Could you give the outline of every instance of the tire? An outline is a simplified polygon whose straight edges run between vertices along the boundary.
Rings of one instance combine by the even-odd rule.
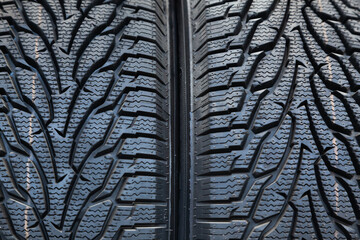
[[[192,206],[191,239],[359,239],[360,195],[358,178],[360,149],[359,123],[360,105],[359,91],[360,87],[360,10],[358,1],[344,0],[289,1],[285,0],[273,1],[199,0],[190,2],[192,36],[192,95],[191,100],[194,130],[192,146],[194,171],[191,175]]]
[[[132,0],[120,1],[90,0],[28,1],[15,0],[0,2],[0,47],[2,54],[0,62],[0,91],[2,100],[0,114],[1,131],[0,196],[0,239],[166,239],[168,234],[169,196],[169,134],[168,13],[167,2],[162,0]]]
[[[13,0],[0,2],[0,106],[0,239],[144,239],[360,239],[360,8],[357,0],[115,0]]]

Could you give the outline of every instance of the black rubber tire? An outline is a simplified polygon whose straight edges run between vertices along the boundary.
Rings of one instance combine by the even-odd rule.
[[[169,203],[169,116],[168,77],[168,8],[166,0],[128,0],[124,1],[90,0],[27,1],[0,1],[0,47],[2,54],[0,61],[0,90],[2,101],[0,111],[1,160],[0,165],[0,239],[166,239],[169,233],[168,215]]]
[[[0,96],[0,239],[222,239],[360,239],[360,4],[359,0],[36,0],[0,0]]]
[[[194,133],[192,146],[193,158],[192,188],[193,214],[191,238],[196,239],[359,239],[360,199],[359,181],[360,137],[360,2],[356,0],[304,0],[300,1],[280,0],[269,1],[259,0],[199,0],[190,2],[191,15],[193,64],[192,99]]]

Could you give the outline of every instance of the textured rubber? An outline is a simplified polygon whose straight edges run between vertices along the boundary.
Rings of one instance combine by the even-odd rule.
[[[169,130],[168,17],[167,1],[161,0],[77,0],[5,1],[0,1],[0,92],[2,101],[0,108],[0,207],[0,239],[167,239],[169,231]]]
[[[193,64],[192,97],[194,125],[193,158],[194,173],[192,187],[193,203],[192,239],[360,239],[360,190],[359,186],[360,160],[360,5],[358,0],[302,0],[298,1],[282,0],[190,0],[191,13]]]
[[[360,0],[61,0],[0,0],[0,117],[0,239],[145,239],[360,239]]]

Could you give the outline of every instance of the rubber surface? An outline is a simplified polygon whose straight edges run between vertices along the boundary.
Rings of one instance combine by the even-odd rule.
[[[0,6],[0,131],[0,239],[255,239],[360,239],[360,0],[84,0],[83,0],[2,0]]]
[[[193,216],[191,239],[359,239],[360,197],[359,179],[360,139],[360,9],[358,0],[303,0],[299,1],[281,0],[197,0],[190,1],[191,15],[193,60],[192,97],[194,125],[193,158],[194,175],[192,176]]]
[[[108,0],[30,1],[0,1],[0,92],[2,101],[0,108],[0,180],[0,239],[166,239],[168,235],[169,195],[169,136],[168,13],[167,1],[158,0],[135,0],[113,1]]]

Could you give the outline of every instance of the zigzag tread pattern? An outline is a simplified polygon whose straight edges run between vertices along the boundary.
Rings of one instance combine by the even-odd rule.
[[[193,239],[358,239],[360,235],[360,184],[359,180],[360,168],[360,47],[360,10],[358,1],[340,0],[302,0],[298,1],[284,0],[190,0],[192,37],[193,78],[191,82],[194,94],[191,99],[194,119],[193,156],[194,172],[192,190],[194,194],[192,234]]]
[[[0,1],[0,93],[1,97],[0,114],[0,239],[164,239],[168,237],[169,193],[169,110],[168,55],[169,51],[168,32],[168,6],[165,0],[83,0],[31,1]]]

